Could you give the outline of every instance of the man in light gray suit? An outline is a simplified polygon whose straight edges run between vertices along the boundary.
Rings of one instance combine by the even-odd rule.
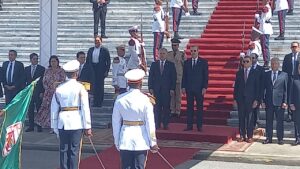
[[[264,90],[264,97],[263,99],[265,104],[266,110],[266,140],[262,143],[265,144],[272,143],[274,112],[276,116],[276,127],[278,142],[279,146],[283,144],[283,127],[284,111],[287,107],[287,87],[288,77],[287,73],[278,70],[279,66],[280,66],[279,59],[275,57],[271,59],[271,68],[272,70],[265,73]]]

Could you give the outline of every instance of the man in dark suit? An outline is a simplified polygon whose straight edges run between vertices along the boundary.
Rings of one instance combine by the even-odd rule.
[[[29,123],[29,128],[28,128],[24,131],[29,132],[34,131],[34,118],[35,110],[38,112],[42,102],[42,94],[44,91],[42,81],[45,70],[44,66],[38,65],[38,56],[36,53],[32,53],[31,55],[30,53],[30,59],[31,65],[25,67],[25,72],[26,82],[25,80],[26,85],[29,85],[30,83],[38,78],[40,78],[34,90],[30,104],[28,111]],[[39,125],[38,127],[38,132],[40,132],[43,130],[42,129]]]
[[[84,52],[82,51],[81,51],[76,54],[77,61],[81,64],[80,65],[78,75],[78,76],[77,80],[81,82],[87,82],[91,85],[94,84],[94,79],[95,77],[94,72],[92,67],[86,63],[86,56]]]
[[[186,94],[187,100],[187,112],[188,116],[187,121],[187,127],[184,131],[188,131],[193,129],[194,105],[194,100],[196,100],[197,114],[196,112],[197,118],[197,127],[198,131],[202,131],[202,124],[204,94],[205,94],[208,86],[208,64],[207,60],[200,57],[199,58],[199,53],[198,46],[191,46],[190,50],[192,58],[189,59],[184,62],[182,82],[182,94]]]
[[[3,96],[2,84],[4,80],[5,74],[3,72],[2,67],[0,67],[0,98],[4,97]]]
[[[107,9],[107,4],[109,4],[110,0],[90,0],[91,3],[93,3],[93,7],[94,23],[94,36],[98,36],[98,30],[99,20],[101,20],[101,37],[103,38],[107,38],[107,36],[105,34],[105,24]]]
[[[104,94],[104,80],[108,75],[109,70],[110,68],[111,62],[109,50],[101,45],[102,41],[101,37],[97,36],[95,39],[95,47],[92,47],[88,50],[87,59],[86,63],[90,65],[92,68],[94,72],[94,83],[92,86],[93,94],[94,98],[94,102],[93,106],[96,107],[102,107],[102,105]]]
[[[259,80],[259,94],[261,95],[261,99],[263,95],[263,89],[264,75],[265,71],[263,67],[257,64],[258,55],[256,53],[252,53],[250,56],[252,60],[252,66],[253,70],[255,70],[256,75]],[[254,126],[258,124],[258,120],[260,103],[261,105],[262,101],[260,100],[259,99],[258,104],[256,108],[255,107],[253,111],[254,121]]]
[[[297,41],[291,43],[291,47],[292,53],[287,54],[284,58],[282,67],[282,71],[287,73],[288,75],[288,96],[287,94],[288,100],[288,105],[290,105],[289,97],[290,95],[290,86],[293,79],[293,76],[298,74],[297,69],[297,68],[299,64],[299,56],[300,58],[299,52],[300,48],[299,46],[299,42],[295,42]],[[289,122],[292,120],[291,115],[292,114],[290,108],[288,110],[288,116],[287,121]]]
[[[149,73],[148,86],[150,93],[154,95],[156,99],[156,104],[154,108],[155,110],[155,120],[156,128],[159,129],[162,122],[163,124],[164,129],[168,129],[168,126],[170,114],[170,103],[171,95],[174,95],[174,93],[176,85],[176,71],[174,63],[171,62],[166,60],[167,54],[167,49],[162,47],[159,51],[159,60],[156,61],[152,63],[150,69]]]
[[[25,85],[24,70],[24,66],[22,62],[16,61],[17,53],[15,50],[10,50],[9,53],[9,61],[5,61],[2,66],[5,77],[3,83],[5,95],[5,98],[6,104],[9,104],[13,98],[17,95],[17,93],[23,89]]]
[[[271,61],[271,68],[272,70],[265,73],[265,83],[264,88],[265,94],[263,98],[266,108],[266,140],[262,143],[265,144],[272,143],[274,112],[276,116],[276,127],[278,142],[278,144],[282,145],[283,143],[283,137],[284,131],[283,129],[284,111],[287,107],[287,89],[288,77],[287,73],[278,70],[279,66],[280,66],[279,59],[277,58],[272,58]]]
[[[234,88],[234,95],[235,105],[236,103],[238,108],[239,124],[239,128],[241,137],[238,140],[239,142],[244,141],[251,143],[253,142],[254,118],[253,115],[253,109],[257,107],[258,105],[258,100],[260,100],[259,89],[259,81],[256,75],[255,70],[251,69],[252,64],[252,60],[250,56],[245,56],[243,60],[243,69],[240,69],[236,74],[236,76]],[[246,137],[247,134],[247,139]]]

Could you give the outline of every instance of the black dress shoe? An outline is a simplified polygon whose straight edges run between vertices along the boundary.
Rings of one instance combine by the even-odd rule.
[[[243,137],[241,137],[237,139],[237,142],[242,142],[247,140]]]
[[[283,145],[284,144],[283,140],[278,140],[278,144],[281,145]]]
[[[294,144],[295,145],[300,145],[300,140],[296,140]]]
[[[107,38],[109,37],[105,35],[101,35],[101,38]]]
[[[32,127],[30,127],[26,129],[25,132],[30,132],[34,131],[34,128]]]
[[[194,129],[191,128],[185,128],[184,131],[190,131]]]
[[[272,140],[268,139],[265,140],[265,142],[264,140],[262,144],[267,144],[272,143]]]
[[[197,128],[198,132],[202,132],[202,128],[198,128],[198,130]]]
[[[168,130],[170,128],[168,126],[164,126],[163,128],[164,130]]]
[[[287,15],[293,15],[293,10],[289,10],[287,13]]]
[[[37,126],[37,132],[42,132],[43,131],[41,126]]]
[[[279,36],[273,39],[277,40],[284,40],[286,38],[283,36],[279,35]]]

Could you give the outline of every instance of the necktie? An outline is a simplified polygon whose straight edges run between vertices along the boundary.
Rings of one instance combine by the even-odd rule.
[[[273,72],[273,76],[272,79],[273,85],[275,83],[276,79],[276,72]]]
[[[292,66],[293,70],[292,75],[298,74],[297,73],[297,69],[296,65],[297,67],[296,63],[297,59],[296,57],[296,53],[293,53],[293,66],[292,64],[293,68]]]
[[[160,63],[160,69],[161,75],[163,73],[164,67],[164,62],[162,60]]]
[[[247,69],[245,69],[244,72],[244,81],[246,82],[248,77],[246,76],[248,76],[247,71]]]
[[[80,65],[79,74],[78,76],[82,75],[81,74],[82,69],[83,65]]]
[[[35,71],[36,67],[36,65],[32,65],[31,76],[33,79]]]
[[[194,68],[196,64],[196,59],[193,59],[192,69],[193,68]]]
[[[8,83],[12,83],[12,62],[8,63],[10,64],[8,72],[8,76],[7,79]]]

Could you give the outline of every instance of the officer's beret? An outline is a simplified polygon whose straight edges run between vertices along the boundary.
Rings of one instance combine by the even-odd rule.
[[[171,42],[175,44],[178,44],[182,42],[178,39],[176,38],[172,38],[174,39],[171,39]]]
[[[75,72],[79,70],[80,63],[76,60],[71,60],[73,61],[70,61],[64,64],[62,68],[63,68],[65,72]]]
[[[132,69],[125,73],[125,77],[128,81],[128,83],[140,83],[145,75],[145,72],[141,69]]]
[[[138,32],[138,26],[136,25],[134,26],[133,26],[127,30],[130,32]]]

